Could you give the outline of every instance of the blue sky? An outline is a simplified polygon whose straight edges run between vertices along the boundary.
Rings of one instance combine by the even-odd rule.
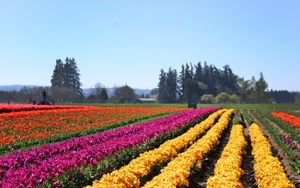
[[[206,61],[219,67],[229,64],[235,73],[248,79],[252,76],[258,77],[262,71],[271,89],[300,90],[299,74],[300,70],[300,1],[182,1],[146,1],[142,0],[134,1],[98,1],[37,0],[11,1],[0,0],[0,85],[22,84],[39,85],[49,85],[56,59],[70,57],[74,57],[80,70],[83,87],[90,87],[99,82],[108,87],[126,84],[139,88],[153,88],[157,86],[159,72],[161,68],[166,69],[170,67],[178,69],[183,63],[190,62]]]

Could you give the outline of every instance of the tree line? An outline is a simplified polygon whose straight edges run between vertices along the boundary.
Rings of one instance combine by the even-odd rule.
[[[151,90],[150,96],[156,96],[160,103],[187,103],[192,105],[198,102],[205,103],[225,103],[229,102],[234,103],[257,103],[270,102],[287,103],[296,102],[300,103],[300,94],[296,92],[267,90],[268,85],[264,78],[262,72],[257,80],[254,76],[249,80],[237,76],[232,70],[228,64],[220,69],[213,65],[200,62],[196,64],[187,63],[181,66],[180,71],[170,68],[166,71],[162,69],[159,75],[158,87]],[[41,93],[47,93],[47,97],[50,103],[66,103],[81,102],[98,103],[109,102],[124,103],[135,102],[138,97],[149,97],[149,95],[144,95],[138,96],[130,86],[126,85],[115,88],[112,96],[108,96],[107,89],[102,84],[97,83],[88,96],[84,96],[81,86],[79,69],[74,58],[67,58],[64,61],[57,59],[50,82],[51,82],[51,87],[25,87],[18,91],[0,91],[0,102],[14,101],[15,102],[27,102],[30,97],[38,103],[42,99]]]
[[[229,102],[234,103],[256,103],[279,102],[295,102],[298,94],[286,91],[267,91],[268,85],[264,77],[262,72],[257,80],[254,76],[249,80],[245,79],[236,75],[232,70],[229,65],[226,65],[221,69],[211,64],[198,62],[197,64],[187,63],[181,66],[180,71],[170,68],[166,71],[162,69],[159,74],[158,91],[158,97],[159,101],[164,103],[185,102],[194,106],[196,102],[209,103],[225,103]]]
[[[102,102],[113,102],[124,103],[135,102],[138,97],[130,86],[126,85],[114,88],[113,96],[109,97],[107,91],[107,90],[101,83],[97,83],[88,96],[84,96],[83,90],[81,87],[82,85],[80,81],[80,73],[74,58],[69,58],[67,57],[64,61],[57,59],[50,82],[51,82],[51,87],[24,87],[19,91],[0,91],[0,102],[21,102],[26,103],[32,101],[37,104],[43,100],[44,100],[42,94],[45,93],[47,94],[47,99],[51,104],[60,103],[74,103],[86,102],[91,103]]]
[[[80,76],[79,70],[77,66],[74,58],[66,58],[65,63],[63,63],[59,58],[56,62],[56,65],[52,75],[51,84],[52,84],[51,89],[51,96],[55,101],[60,102],[117,102],[121,103],[130,102],[134,102],[137,96],[135,94],[133,89],[127,85],[115,88],[113,96],[109,97],[106,89],[101,83],[97,83],[93,89],[90,95],[86,97],[83,95],[83,91],[81,87]]]
[[[47,98],[50,104],[71,103],[134,103],[140,97],[144,97],[148,95],[139,95],[135,94],[134,89],[127,85],[115,87],[112,96],[109,96],[105,87],[98,83],[96,83],[94,88],[91,88],[91,92],[87,96],[83,96],[79,101],[77,96],[71,95],[69,94],[70,90],[67,88],[60,88],[59,93],[53,93],[57,91],[51,87],[27,87],[25,86],[18,91],[15,90],[11,91],[0,91],[0,103],[5,103],[9,102],[14,103],[28,103],[30,97],[35,104],[41,103],[42,97],[42,93],[45,91],[47,94]]]

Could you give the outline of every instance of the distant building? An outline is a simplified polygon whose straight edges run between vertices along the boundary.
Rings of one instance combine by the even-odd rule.
[[[135,101],[138,103],[156,103],[159,101],[157,99],[151,98],[139,98]]]

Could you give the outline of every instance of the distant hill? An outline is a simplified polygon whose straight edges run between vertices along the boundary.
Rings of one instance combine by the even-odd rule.
[[[1,86],[0,87],[0,91],[11,91],[16,90],[14,91],[19,91],[22,89],[20,88],[26,87],[30,88],[37,87],[39,86],[29,85],[3,85]]]
[[[38,87],[40,86],[28,85],[3,85],[1,86],[0,87],[0,91],[11,91],[16,90],[14,91],[19,91],[22,89],[20,88],[27,87],[31,88],[34,87]],[[143,94],[145,95],[150,94],[151,89],[144,89],[134,88],[134,90],[137,95],[141,95]],[[83,92],[85,96],[89,96],[91,93],[93,89],[94,88],[83,88]],[[113,95],[114,88],[107,88],[108,95],[111,96]]]

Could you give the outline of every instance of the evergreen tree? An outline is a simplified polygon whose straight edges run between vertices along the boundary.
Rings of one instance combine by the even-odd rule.
[[[224,68],[222,76],[223,74],[222,82],[223,80],[223,91],[229,93],[229,94],[236,93],[238,92],[237,77],[233,72],[229,65],[225,65]]]
[[[205,94],[211,94],[209,91],[208,87],[209,83],[209,67],[206,61],[204,63],[203,70],[203,74],[202,72],[203,78],[203,80],[202,78],[204,85],[205,83],[206,89],[202,92]]]
[[[165,101],[169,103],[173,103],[176,102],[177,94],[177,71],[174,69],[173,71],[170,67],[169,70],[167,74],[166,73],[165,88],[166,95]]]
[[[213,72],[215,80],[214,85],[214,89],[215,95],[216,95],[222,92],[222,83],[221,85],[222,80],[221,73],[222,71],[214,66],[213,67]]]
[[[53,73],[51,81],[52,86],[63,86],[64,78],[64,66],[63,62],[59,59],[56,60],[56,65],[54,70]]]
[[[159,76],[158,91],[159,92],[158,96],[158,100],[162,102],[167,102],[167,95],[166,84],[167,76],[163,69],[161,69],[161,72]]]
[[[193,76],[194,78],[193,66],[188,66],[190,65],[186,64],[185,71],[185,88],[183,89],[184,93],[184,100],[189,103],[191,103],[193,99],[193,97],[195,94],[195,82]]]
[[[208,69],[208,84],[207,82],[208,89],[207,87],[208,93],[215,95],[217,94],[215,87],[216,79],[214,73],[214,66],[212,65],[210,65]]]
[[[64,78],[63,82],[63,86],[70,89],[74,89],[74,88],[71,83],[72,81],[70,80],[72,80],[71,76],[72,78],[72,74],[73,70],[72,72],[71,68],[72,70],[70,62],[68,56],[65,61],[66,63],[64,64],[63,73],[64,73],[63,80]]]
[[[167,103],[173,103],[177,101],[178,91],[178,86],[177,71],[174,69],[169,68],[168,72],[164,72],[164,70],[161,70],[160,77],[159,76],[158,92],[159,90],[158,97],[159,101]]]
[[[182,65],[181,70],[178,81],[179,81],[179,100],[182,102],[184,102],[184,91],[186,82],[185,77],[185,67],[186,66]]]
[[[198,62],[195,66],[195,73],[194,77],[195,83],[196,84],[195,87],[196,87],[195,90],[197,96],[199,96],[199,97],[203,95],[205,90],[207,89],[207,85],[205,83],[204,85],[203,78],[203,68],[201,64],[201,62]]]
[[[83,92],[81,88],[80,77],[79,70],[77,66],[74,58],[71,58],[73,59],[67,57],[65,63],[63,63],[59,58],[56,62],[56,65],[52,75],[51,84],[52,84],[51,91],[52,95],[61,102],[71,102],[75,101],[78,102],[83,96]]]
[[[180,88],[182,101],[183,101],[187,102],[189,107],[195,107],[197,98],[196,82],[194,79],[194,70],[192,65],[186,64],[185,67],[183,65],[182,68],[180,78]]]
[[[64,66],[64,84],[63,86],[73,90],[75,92],[80,96],[83,96],[83,92],[81,88],[80,77],[79,70],[77,66],[74,58],[71,58],[73,59],[67,57],[66,60],[66,62]]]

